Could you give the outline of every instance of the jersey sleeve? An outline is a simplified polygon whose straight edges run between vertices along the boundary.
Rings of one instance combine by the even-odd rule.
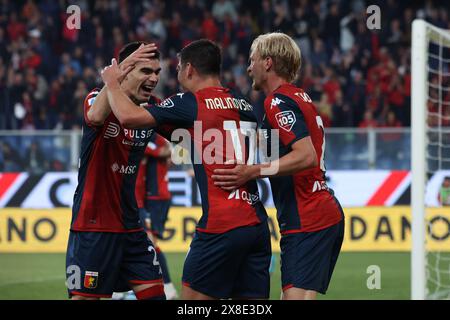
[[[158,134],[154,133],[151,138],[145,150],[145,155],[152,157],[158,157],[160,154],[162,149],[166,146],[168,142],[161,136]]]
[[[158,155],[158,151],[155,144],[154,143],[150,141],[146,147],[144,153],[147,156],[152,157],[156,157]]]
[[[195,96],[191,93],[179,93],[164,100],[158,104],[151,104],[146,108],[150,114],[154,117],[158,124],[158,126],[183,127],[185,128],[193,126],[194,122],[197,117],[197,102]]]
[[[165,147],[166,147],[169,142],[164,138],[160,135],[159,134],[155,134],[155,141],[154,141],[157,147],[161,149]]]
[[[95,127],[89,120],[87,116],[88,111],[89,111],[93,104],[96,98],[100,91],[100,89],[96,88],[89,92],[84,101],[83,107],[84,121],[89,127]]]
[[[295,142],[310,135],[305,119],[304,115],[300,107],[295,100],[292,99],[287,96],[280,94],[275,94],[267,98],[265,104],[266,116],[271,128],[279,130],[279,136],[282,143],[286,146],[290,147]]]

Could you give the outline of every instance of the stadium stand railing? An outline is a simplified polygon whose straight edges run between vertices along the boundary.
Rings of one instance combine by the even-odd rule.
[[[410,136],[411,132],[409,128],[326,128],[326,165],[328,170],[366,170],[370,169],[401,170],[410,170],[411,144]],[[25,171],[77,171],[81,137],[81,131],[77,130],[67,131],[13,131],[0,131],[0,171],[4,172]]]

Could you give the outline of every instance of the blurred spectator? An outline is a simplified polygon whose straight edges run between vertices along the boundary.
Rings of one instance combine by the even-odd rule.
[[[397,159],[399,151],[399,144],[401,140],[401,132],[392,132],[381,133],[380,136],[381,141],[383,144],[383,148],[378,149],[382,151],[384,156],[388,159]],[[383,128],[390,129],[400,128],[401,124],[399,120],[398,121],[395,114],[393,111],[389,111],[387,114],[385,123],[379,126]]]
[[[202,15],[202,8],[197,4],[197,0],[188,0],[183,3],[180,10],[182,17],[184,21],[193,20],[195,20],[197,24],[201,24],[201,20],[207,17],[203,16]]]
[[[303,4],[296,8],[294,14],[294,18],[292,22],[293,33],[293,37],[296,42],[301,49],[301,54],[309,59],[311,52],[311,44],[309,36],[309,30],[310,24],[307,9],[304,1]]]
[[[245,77],[247,74],[247,60],[244,54],[239,54],[237,59],[237,63],[232,67],[232,76],[236,79],[241,78],[239,77],[243,76]]]
[[[212,14],[219,22],[223,22],[224,20],[227,15],[234,21],[238,20],[237,19],[237,13],[234,2],[229,0],[216,0],[213,5],[212,8]]]
[[[386,105],[385,103],[385,99],[381,92],[380,86],[378,84],[368,96],[367,94],[366,103],[366,109],[370,110],[373,114],[375,118],[379,119],[381,122],[384,121],[384,115],[386,111],[385,109],[384,109]]]
[[[12,148],[10,144],[5,141],[1,143],[0,147],[2,154],[3,159],[3,163],[1,164],[0,165],[0,170],[6,172],[18,172],[22,170],[23,170],[23,161],[18,152],[13,148]]]
[[[137,30],[138,36],[142,39],[152,39],[160,43],[164,43],[166,36],[166,29],[161,19],[158,14],[155,10],[149,9],[145,14],[139,21],[139,26]]]
[[[238,23],[235,28],[235,39],[237,47],[237,55],[248,55],[253,38],[252,22],[250,14],[239,15]]]
[[[202,26],[203,36],[208,39],[212,41],[217,41],[218,39],[218,34],[219,30],[217,25],[211,13],[207,10],[205,10],[204,13],[204,19],[202,23]]]
[[[190,20],[187,25],[183,28],[182,27],[181,36],[181,46],[183,47],[187,45],[195,39],[197,39],[201,37],[201,28],[197,22],[196,20]]]
[[[401,82],[399,75],[394,75],[396,76],[392,77],[388,92],[388,101],[392,111],[396,114],[396,116],[402,124],[406,124],[406,114],[404,110],[410,106],[405,106],[405,99],[404,88]]]
[[[361,128],[375,128],[378,126],[378,122],[373,118],[373,114],[372,111],[368,110],[364,113],[364,119],[360,122],[358,127]]]
[[[74,72],[77,74],[81,74],[81,66],[79,62],[77,60],[73,59],[69,53],[65,52],[66,53],[63,53],[61,57],[61,61],[59,73],[62,77],[69,73]]]
[[[403,34],[402,30],[400,28],[400,21],[397,19],[395,19],[390,22],[390,33],[388,39],[387,38],[387,43],[393,45],[391,44],[396,44],[401,41]]]
[[[40,148],[38,142],[34,141],[30,144],[29,148],[25,154],[24,162],[26,165],[26,170],[32,173],[37,174],[43,173],[48,171],[49,167],[48,156],[44,155],[43,151]]]
[[[323,86],[323,90],[326,95],[327,95],[328,99],[328,103],[333,104],[336,102],[336,95],[341,92],[340,87],[340,83],[335,73],[332,68],[326,67],[325,70],[325,74]]]
[[[339,15],[339,4],[335,2],[330,4],[329,12],[326,17],[324,22],[323,31],[323,37],[325,40],[326,44],[329,48],[336,47],[340,45],[340,24],[341,18]]]
[[[263,33],[267,33],[272,31],[273,29],[273,22],[275,18],[275,15],[271,4],[271,0],[263,0],[262,3],[262,9],[263,10],[259,11],[257,21],[260,28],[260,32]]]
[[[354,113],[349,102],[343,100],[343,96],[340,90],[336,92],[334,102],[332,106],[332,123],[331,123],[333,127],[352,127],[354,122],[353,115]]]
[[[275,18],[273,24],[274,29],[277,30],[287,33],[290,33],[291,29],[291,24],[289,20],[287,9],[287,7],[281,2],[277,1],[274,8],[275,16]]]
[[[16,12],[12,12],[12,13],[9,18],[9,23],[8,21],[7,28],[8,36],[10,41],[15,41],[22,37],[24,37],[26,33],[26,28],[25,24],[20,21],[19,22],[18,15]]]
[[[331,103],[329,98],[327,94],[322,94],[321,97],[320,101],[316,102],[316,104],[317,110],[322,119],[324,127],[331,127],[332,117],[332,112],[333,112]]]
[[[168,26],[168,30],[167,45],[168,51],[174,54],[180,51],[182,47],[181,36],[181,31],[183,27],[183,25],[180,13],[178,11],[174,11],[172,14],[171,20]],[[208,32],[204,31],[205,33],[205,37],[208,37],[206,33]]]
[[[347,51],[352,49],[354,45],[354,42],[355,38],[352,31],[352,23],[353,25],[355,21],[354,19],[355,17],[353,13],[351,13],[341,19],[340,22],[340,48],[343,52],[347,52]]]
[[[311,56],[311,64],[315,67],[317,68],[322,67],[328,62],[328,56],[325,50],[322,39],[316,38],[313,45],[313,50]]]
[[[8,52],[5,36],[5,31],[4,29],[0,27],[0,58],[4,61],[6,61],[9,55]]]
[[[366,98],[364,80],[363,80],[361,71],[355,71],[351,76],[351,80],[348,85],[346,89],[345,96],[345,101],[349,103],[351,108],[353,112],[353,119],[354,121],[352,126],[358,126],[363,117],[363,114],[365,110],[365,104]]]

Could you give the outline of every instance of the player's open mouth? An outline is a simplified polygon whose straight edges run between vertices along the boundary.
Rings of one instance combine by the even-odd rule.
[[[154,86],[148,85],[142,85],[141,88],[145,93],[149,93],[150,94],[154,88]]]

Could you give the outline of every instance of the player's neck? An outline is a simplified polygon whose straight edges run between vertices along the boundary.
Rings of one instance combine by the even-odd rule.
[[[138,101],[138,100],[133,97],[135,96],[130,96],[130,100],[131,100],[138,106],[142,105],[140,104],[147,102],[145,101]]]
[[[203,89],[210,87],[221,87],[222,85],[219,78],[215,77],[205,77],[207,78],[198,79],[198,81],[196,81],[191,91],[195,93],[196,92]]]
[[[267,80],[262,87],[263,91],[267,97],[267,95],[269,95],[283,84],[288,84],[290,83],[286,80],[274,74],[269,74]]]
[[[125,88],[123,86],[122,89],[126,95],[130,98],[130,100],[138,106],[143,103],[143,102],[137,100],[132,93]],[[145,102],[147,101],[143,101]]]

